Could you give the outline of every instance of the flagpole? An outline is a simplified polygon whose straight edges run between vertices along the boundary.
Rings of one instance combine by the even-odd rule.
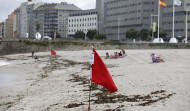
[[[186,11],[186,38],[185,43],[187,43],[188,37],[187,38],[188,34],[188,19],[187,14],[188,16],[188,11]]]
[[[175,9],[174,0],[173,1],[173,27],[172,34],[172,38],[174,38],[174,30],[175,24],[174,26],[175,21],[174,23],[175,18],[174,20],[175,12],[174,13]]]
[[[159,25],[160,15],[160,0],[158,0],[159,4],[158,2],[158,35],[157,36],[159,41],[159,27],[160,23]]]
[[[94,64],[94,54],[93,51],[90,55],[90,66],[91,64],[90,69],[90,76],[89,80],[90,78],[89,84],[89,88],[90,86],[89,91],[89,102],[88,111],[90,111],[91,110],[90,105],[90,101],[91,91],[92,79],[91,81],[92,77],[92,64]],[[93,50],[93,45],[92,48]]]
[[[88,111],[90,111],[90,100],[91,90],[91,86],[92,82],[91,81],[92,70],[92,66],[91,64],[90,71],[90,75],[89,88],[90,86],[89,93],[89,102]]]

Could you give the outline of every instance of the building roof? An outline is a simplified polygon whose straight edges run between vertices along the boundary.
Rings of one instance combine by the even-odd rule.
[[[70,16],[78,16],[91,15],[97,14],[97,10],[95,9],[90,9],[88,10],[83,10],[70,12]]]
[[[50,10],[82,10],[73,4],[67,4],[66,2],[62,2],[60,3],[46,3],[43,5],[42,5],[33,11],[37,11]]]

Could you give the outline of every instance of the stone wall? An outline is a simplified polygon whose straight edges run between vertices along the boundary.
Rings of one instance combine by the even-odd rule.
[[[190,49],[190,44],[178,43],[179,44],[162,43],[158,44],[152,43],[134,43],[108,42],[72,42],[68,41],[64,42],[40,42],[34,41],[36,42],[26,41],[0,41],[0,55],[14,54],[23,53],[29,53],[33,51],[38,52],[43,52],[50,51],[50,49],[53,49],[57,51],[61,51],[78,50],[90,50],[92,49],[92,45],[95,49],[100,50],[109,50],[122,48],[125,49]]]

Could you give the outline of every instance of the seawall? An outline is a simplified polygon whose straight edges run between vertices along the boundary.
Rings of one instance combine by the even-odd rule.
[[[175,44],[167,43],[161,43],[157,44],[153,43],[134,43],[116,42],[86,42],[88,41],[76,42],[67,41],[61,42],[57,42],[39,41],[0,41],[0,55],[16,54],[23,53],[29,53],[33,51],[38,52],[43,52],[50,51],[50,49],[53,49],[57,51],[63,51],[84,50],[88,50],[92,49],[92,46],[97,49],[100,50],[107,50],[123,48],[124,49],[190,49],[190,43],[184,44],[186,43],[179,43]]]

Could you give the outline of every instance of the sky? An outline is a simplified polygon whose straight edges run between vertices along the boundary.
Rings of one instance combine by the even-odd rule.
[[[26,0],[0,0],[0,22],[2,22],[9,17],[7,16],[22,4],[21,3],[28,1]],[[41,0],[46,3],[46,2],[49,3],[55,3],[66,2],[70,4],[73,4],[84,10],[87,9],[94,9],[95,7],[95,1],[97,0]]]

